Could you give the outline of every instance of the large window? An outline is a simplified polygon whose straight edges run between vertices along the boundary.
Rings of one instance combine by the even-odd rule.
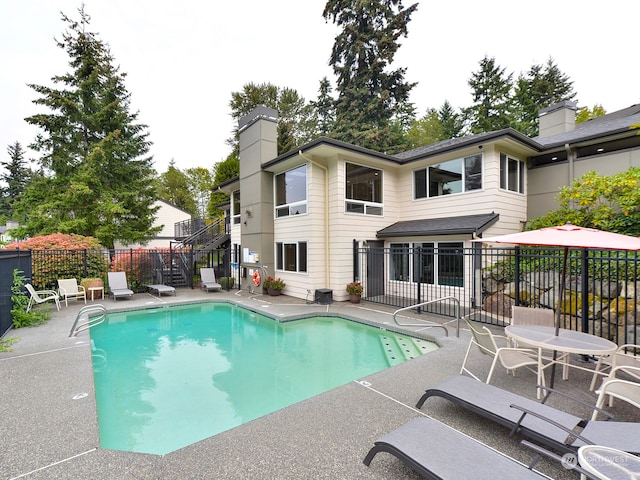
[[[231,212],[234,224],[238,224],[241,223],[240,199],[240,190],[232,192],[232,212]]]
[[[276,270],[295,272],[307,272],[307,242],[276,242]]]
[[[305,164],[304,165],[275,176],[275,217],[281,217],[307,213],[307,168]]]
[[[464,286],[464,254],[462,242],[439,242],[435,243],[390,243],[390,280],[407,281],[436,285],[459,286]]]
[[[414,171],[414,199],[422,198],[434,197],[477,190],[482,188],[482,154],[478,154],[467,157],[452,160]]]
[[[500,155],[500,188],[506,190],[519,193],[524,193],[525,177],[525,166],[524,162],[510,157],[502,152]]]
[[[345,209],[347,213],[363,214],[368,215],[383,215],[383,199],[382,192],[383,172],[380,170],[350,163],[346,163],[346,176]]]

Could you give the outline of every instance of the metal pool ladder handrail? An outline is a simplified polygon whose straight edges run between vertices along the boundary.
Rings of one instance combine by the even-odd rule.
[[[396,310],[393,314],[393,319],[397,326],[422,326],[426,328],[437,327],[443,328],[448,337],[448,331],[444,325],[433,323],[429,323],[426,321],[421,321],[421,323],[399,323],[396,316],[399,312],[424,306],[430,304],[447,300],[453,300],[455,304],[456,337],[459,337],[460,306],[459,300],[454,296],[449,296],[413,305]]]
[[[100,304],[93,305],[89,305],[81,308],[78,313],[70,332],[69,337],[75,337],[77,334],[94,326],[104,322],[106,318],[107,312],[106,308]]]

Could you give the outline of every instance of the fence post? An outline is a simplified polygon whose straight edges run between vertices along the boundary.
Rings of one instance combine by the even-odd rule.
[[[515,245],[515,250],[514,273],[514,280],[515,286],[514,284],[515,294],[515,305],[520,305],[520,247]]]
[[[585,248],[581,248],[581,288],[582,296],[581,294],[582,324],[582,331],[588,333],[589,304],[588,265],[588,250]]]

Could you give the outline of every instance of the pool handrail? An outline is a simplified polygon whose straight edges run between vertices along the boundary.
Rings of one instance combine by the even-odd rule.
[[[427,328],[438,327],[443,329],[448,337],[448,329],[443,325],[432,322],[420,320],[420,323],[400,323],[396,317],[399,312],[407,310],[413,309],[434,303],[446,300],[454,300],[455,308],[456,336],[459,337],[460,306],[460,303],[458,298],[454,296],[448,296],[428,301],[406,307],[400,308],[393,313],[393,319],[397,326],[421,326]]]
[[[93,305],[89,305],[85,306],[80,309],[69,333],[69,337],[75,337],[77,334],[94,326],[104,322],[106,318],[107,312],[106,308],[101,304],[97,304]],[[81,324],[81,320],[83,320]]]

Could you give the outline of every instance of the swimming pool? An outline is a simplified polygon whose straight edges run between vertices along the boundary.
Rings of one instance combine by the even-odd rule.
[[[165,454],[354,380],[366,376],[437,348],[436,344],[334,317],[317,317],[281,323],[260,314],[227,303],[205,303],[109,314],[106,322],[91,329],[95,384],[101,447],[142,453]]]

